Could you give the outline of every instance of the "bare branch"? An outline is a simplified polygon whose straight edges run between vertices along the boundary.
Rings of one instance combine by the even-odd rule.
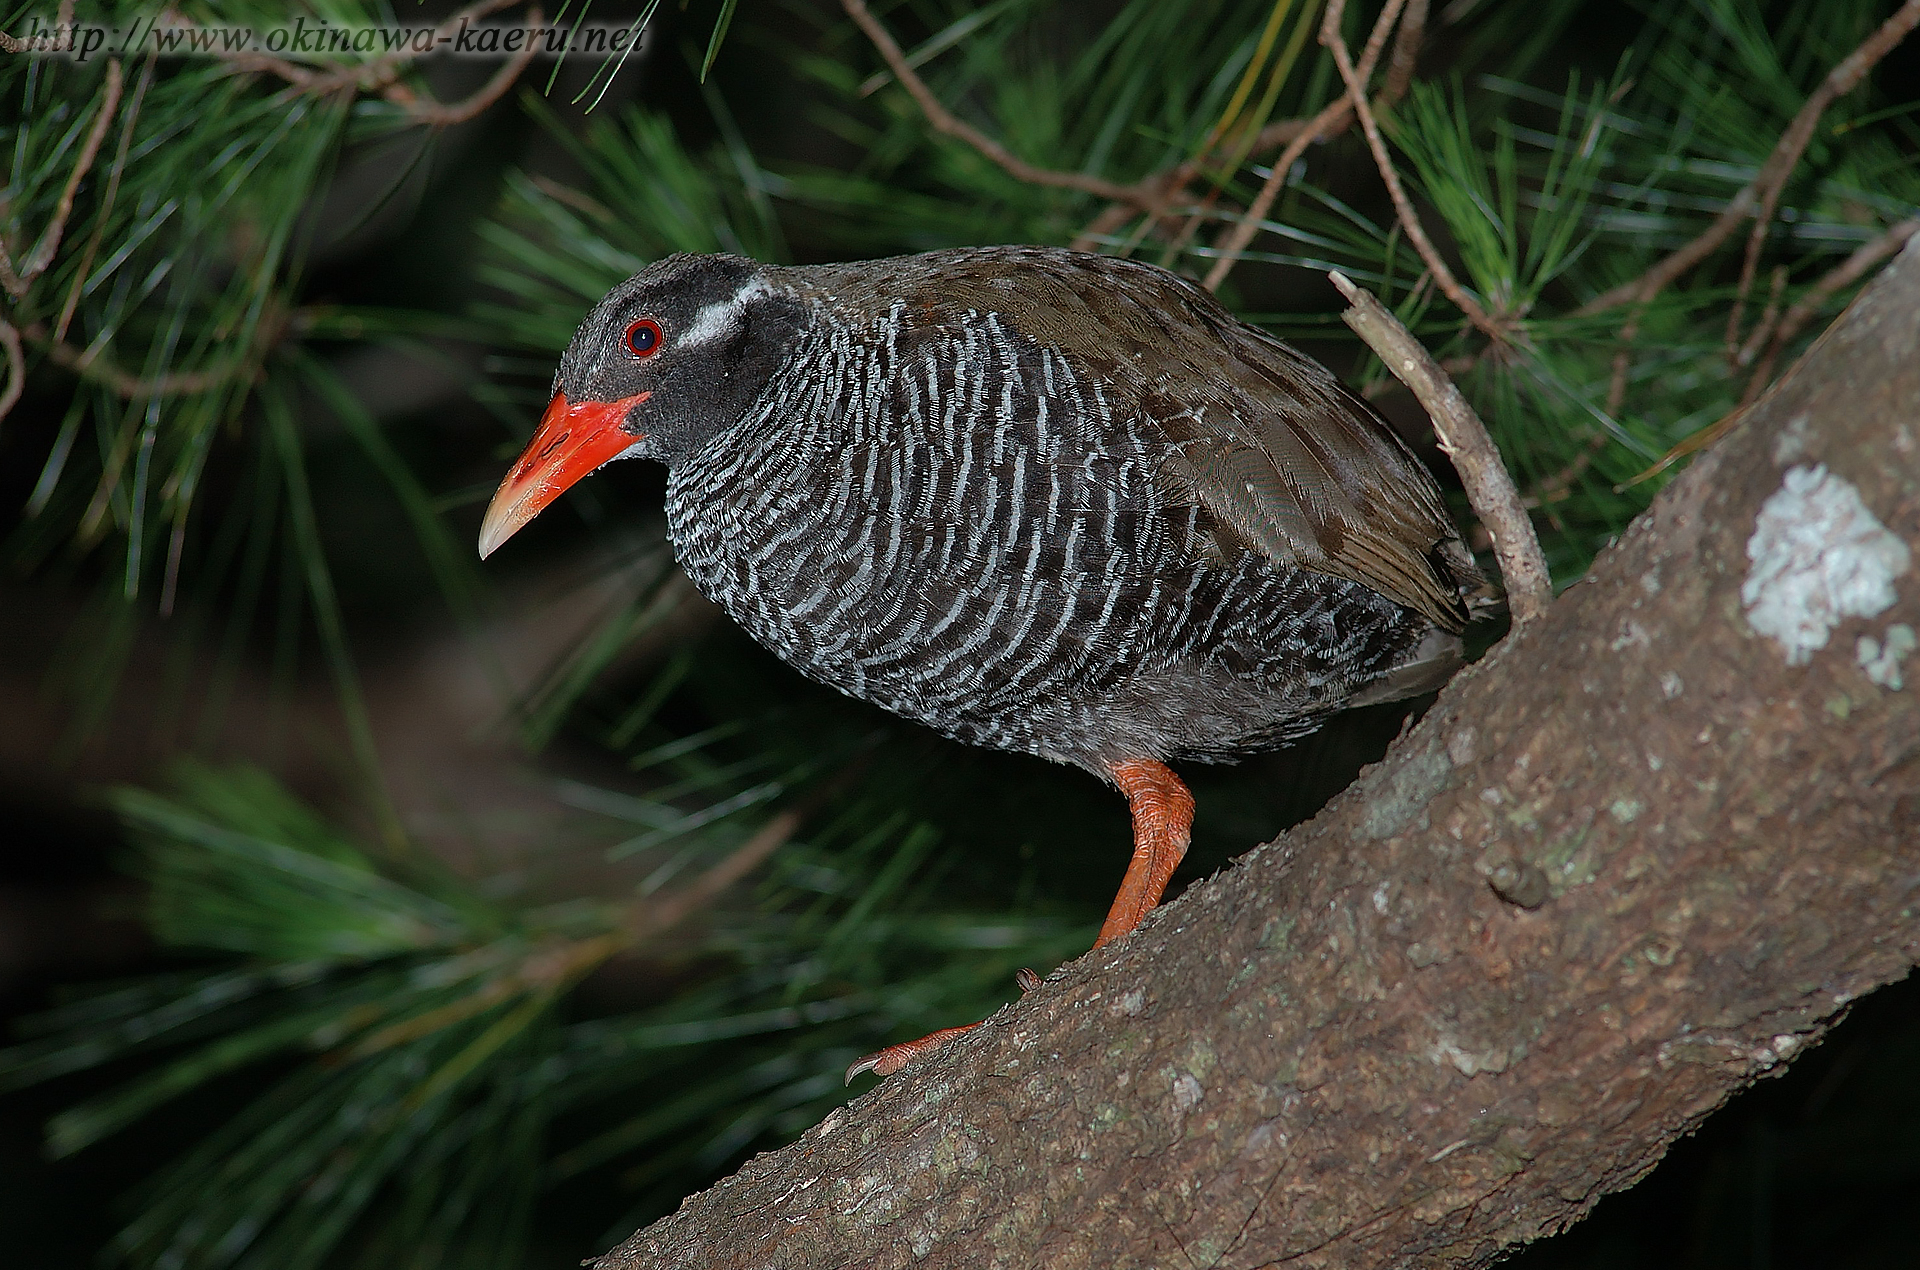
[[[1727,343],[1733,347],[1739,339],[1745,300],[1755,279],[1759,257],[1785,184],[1811,140],[1820,117],[1832,101],[1852,90],[1870,67],[1904,39],[1920,20],[1920,0],[1911,0],[1884,23],[1855,52],[1836,66],[1803,106],[1776,147],[1775,156],[1781,161],[1759,186],[1760,203],[1748,241],[1736,297],[1729,318]]]
[[[65,43],[48,49],[43,45],[39,51],[32,42],[0,33],[0,50],[12,53],[27,53],[37,51],[71,52],[73,47],[73,22],[74,0],[62,0],[57,9],[53,31],[65,35]]]
[[[1491,535],[1516,627],[1543,615],[1553,599],[1547,563],[1514,484],[1485,425],[1432,356],[1378,299],[1336,270],[1328,275],[1351,306],[1341,316],[1419,400],[1432,420],[1439,443],[1459,473],[1473,510]]]
[[[1312,142],[1333,135],[1348,125],[1351,113],[1351,96],[1336,99],[1315,116],[1296,134],[1274,164],[1264,184],[1247,210],[1214,245],[1218,256],[1203,284],[1208,291],[1216,291],[1258,232],[1285,182],[1287,174]],[[1404,0],[1389,0],[1370,34],[1362,55],[1360,78],[1363,83],[1371,77],[1386,39],[1401,11]],[[1336,23],[1345,0],[1333,0],[1328,17]]]
[[[1897,224],[1856,250],[1847,260],[1814,283],[1800,299],[1786,309],[1770,338],[1765,355],[1756,365],[1743,398],[1743,405],[1756,398],[1769,380],[1772,368],[1784,347],[1817,313],[1819,309],[1834,293],[1851,285],[1873,268],[1900,251],[1911,238],[1920,233],[1920,217]]]
[[[320,96],[350,88],[369,92],[386,90],[419,55],[410,52],[390,54],[325,73],[275,57],[254,53],[219,53],[214,54],[237,72],[274,74],[305,94]],[[464,24],[521,3],[525,0],[477,0],[449,16],[434,29],[431,47],[437,49]],[[194,27],[194,21],[171,7],[161,17],[169,25]],[[439,120],[421,115],[421,123],[458,122],[462,120]],[[474,113],[498,97],[497,93],[479,106]]]
[[[1216,258],[1202,285],[1209,291],[1216,291],[1258,233],[1295,163],[1311,144],[1344,128],[1349,120],[1351,106],[1344,97],[1323,109],[1275,160],[1267,178],[1246,211],[1215,244]]]
[[[1423,43],[1429,9],[1429,0],[1409,0],[1397,34],[1382,90],[1373,103],[1376,111],[1389,108],[1403,98],[1411,85],[1421,47]]]
[[[50,265],[58,249],[80,183],[91,169],[105,134],[118,107],[122,91],[122,75],[119,59],[109,59],[102,104],[56,205],[54,213],[35,248],[23,260],[16,277],[7,279],[7,289],[17,297]]]
[[[1151,189],[1123,185],[1087,174],[1039,168],[1016,157],[1001,144],[954,116],[936,97],[910,64],[896,40],[868,10],[864,0],[842,0],[843,8],[876,47],[902,86],[912,95],[934,130],[965,142],[1020,181],[1038,185],[1079,190],[1106,199],[1152,210],[1162,204],[1156,181]]]
[[[204,391],[234,377],[240,368],[238,364],[196,371],[168,373],[151,379],[142,379],[111,362],[100,349],[84,350],[54,339],[38,323],[25,328],[23,332],[27,339],[44,348],[50,360],[85,379],[103,384],[117,395],[131,400],[191,394]]]
[[[55,342],[63,341],[82,294],[87,277],[105,235],[109,213],[113,207],[144,97],[154,78],[155,60],[151,55],[146,61],[131,104],[123,114],[118,148],[98,210],[94,215],[95,229],[80,260],[52,336]]]
[[[388,87],[383,94],[388,100],[406,109],[411,119],[434,126],[449,126],[465,122],[475,117],[500,98],[515,82],[539,51],[539,42],[531,37],[544,23],[543,13],[537,6],[527,12],[526,27],[530,37],[522,49],[506,62],[482,88],[459,102],[444,104],[430,98],[422,99],[405,85],[396,83]]]
[[[1786,344],[1811,320],[1822,304],[1836,292],[1858,281],[1867,271],[1897,253],[1920,232],[1920,217],[1899,223],[1855,251],[1847,260],[1814,283],[1800,299],[1787,308],[1773,334],[1766,352],[1751,375],[1738,405],[1719,420],[1682,439],[1651,465],[1622,484],[1623,488],[1648,480],[1684,458],[1715,443],[1738,427],[1769,385],[1772,369]]]
[[[4,420],[19,400],[24,390],[25,370],[24,357],[19,333],[11,323],[0,319],[0,345],[4,346],[7,359],[8,376],[4,390],[0,390],[0,420]]]
[[[1730,370],[1737,370],[1752,363],[1760,347],[1766,343],[1780,317],[1780,302],[1789,277],[1789,271],[1785,265],[1776,265],[1771,274],[1768,298],[1759,321],[1747,341],[1738,344],[1738,324],[1732,319],[1737,315],[1738,307],[1731,313],[1726,335],[1726,353]]]
[[[1161,211],[1178,202],[1185,194],[1187,185],[1220,159],[1224,144],[1142,179],[1136,186],[1145,196],[1154,198]],[[1132,202],[1111,202],[1076,236],[1071,245],[1074,250],[1091,250],[1101,237],[1119,228],[1139,210],[1139,204]],[[1246,148],[1246,157],[1262,153],[1275,146],[1290,143],[1312,130],[1316,120],[1288,119],[1270,123],[1261,128]],[[1200,218],[1189,217],[1188,234]]]
[[[654,936],[677,925],[693,912],[708,905],[728,888],[741,880],[789,840],[797,829],[808,809],[804,807],[781,812],[772,817],[755,833],[723,859],[706,870],[691,883],[659,901],[638,905],[626,925],[634,939]]]
[[[1569,496],[1573,482],[1590,467],[1593,460],[1606,446],[1610,438],[1606,430],[1595,428],[1582,449],[1562,468],[1539,481],[1531,498],[1523,498],[1523,505],[1545,507]]]
[[[1752,182],[1741,189],[1706,231],[1656,264],[1640,277],[1610,289],[1574,310],[1572,316],[1586,316],[1633,301],[1644,305],[1675,279],[1716,250],[1748,216],[1760,208],[1762,223],[1770,220],[1781,189],[1795,167],[1828,104],[1848,92],[1920,22],[1920,0],[1909,0],[1846,58],[1837,63],[1799,111]],[[1751,283],[1751,269],[1743,270],[1743,292]]]
[[[1449,299],[1479,329],[1497,344],[1507,342],[1507,333],[1458,282],[1429,239],[1398,177],[1366,96],[1365,78],[1358,74],[1338,25],[1346,0],[1330,0],[1320,38],[1333,55],[1348,88],[1348,97],[1358,117],[1368,144],[1395,207],[1398,220],[1436,282]]]

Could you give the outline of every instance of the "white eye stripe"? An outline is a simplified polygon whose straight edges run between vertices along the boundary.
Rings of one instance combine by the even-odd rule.
[[[678,347],[690,347],[708,342],[721,336],[734,327],[737,323],[741,308],[737,300],[729,300],[708,305],[699,310],[693,321],[675,342]]]
[[[748,300],[765,292],[767,288],[764,280],[756,278],[746,283],[729,299],[704,306],[696,314],[691,324],[674,340],[675,346],[684,348],[707,343],[729,332],[738,325]]]

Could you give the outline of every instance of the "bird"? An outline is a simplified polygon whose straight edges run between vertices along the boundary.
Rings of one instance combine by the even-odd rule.
[[[1221,762],[1299,740],[1342,709],[1435,691],[1460,665],[1467,622],[1492,601],[1432,476],[1382,416],[1320,363],[1238,317],[1192,281],[1146,262],[1048,247],[996,245],[849,263],[779,266],[729,254],[678,254],[656,261],[610,291],[584,319],[560,361],[549,406],[485,513],[478,550],[485,559],[576,482],[613,460],[641,457],[665,463],[667,531],[677,559],[700,591],[801,674],[963,742],[1075,765],[1117,788],[1130,805],[1134,852],[1094,947],[1123,938],[1156,906],[1189,844],[1195,802],[1169,761]],[[847,1069],[890,1076],[975,1024],[884,1048]]]

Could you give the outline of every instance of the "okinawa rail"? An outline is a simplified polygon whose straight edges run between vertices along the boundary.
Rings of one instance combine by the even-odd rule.
[[[672,255],[620,284],[590,312],[565,352],[539,430],[501,484],[483,522],[479,554],[489,555],[572,484],[614,459],[645,456],[667,464],[667,527],[677,558],[696,585],[759,641],[805,675],[962,741],[1077,765],[1118,787],[1131,805],[1134,853],[1095,947],[1128,934],[1156,905],[1188,846],[1194,802],[1167,760],[1219,761],[1302,738],[1338,709],[1433,691],[1459,665],[1468,601],[1483,585],[1427,471],[1375,411],[1320,364],[1234,316],[1198,286],[1150,264],[1047,248],[995,246],[846,264],[778,268],[732,255]],[[956,1027],[867,1056],[848,1071],[888,1075],[960,1031]]]

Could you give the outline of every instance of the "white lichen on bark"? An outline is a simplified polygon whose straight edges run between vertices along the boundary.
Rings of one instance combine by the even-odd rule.
[[[1858,638],[1855,658],[1872,683],[1897,692],[1905,686],[1900,663],[1920,645],[1920,640],[1912,627],[1904,623],[1896,623],[1889,627],[1882,639],[1866,636]]]
[[[1752,564],[1740,594],[1752,629],[1782,645],[1788,665],[1806,665],[1814,651],[1825,646],[1833,629],[1848,617],[1872,618],[1895,604],[1894,580],[1911,568],[1911,550],[1872,514],[1853,485],[1819,465],[1789,468],[1779,489],[1762,504],[1745,551]]]

